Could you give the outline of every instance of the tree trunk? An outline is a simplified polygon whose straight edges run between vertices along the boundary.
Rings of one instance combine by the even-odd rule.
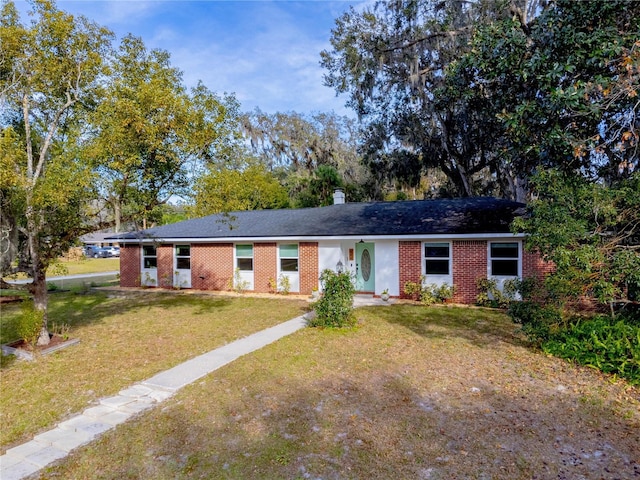
[[[521,175],[517,175],[515,182],[515,201],[523,203],[527,203],[529,196],[529,183],[527,177]]]
[[[120,199],[115,199],[113,203],[114,212],[115,228],[115,233],[119,233],[120,232],[121,224],[121,206]]]
[[[37,311],[42,313],[42,325],[39,337],[37,341],[37,345],[45,345],[49,344],[50,340],[48,328],[48,321],[47,314],[48,298],[46,280],[46,268],[42,263],[39,255],[37,253],[31,257],[33,264],[32,275],[33,279],[29,289],[33,297],[34,307]]]
[[[529,185],[527,177],[509,170],[502,173],[503,183],[506,192],[512,200],[522,203],[527,203],[529,196]]]
[[[33,297],[34,307],[37,311],[42,312],[42,326],[37,345],[47,345],[50,341],[47,323],[47,302],[48,304],[46,281],[46,265],[42,263],[38,223],[36,223],[34,210],[31,205],[32,199],[32,193],[30,190],[27,195],[27,206],[26,210],[27,226],[27,238],[32,267],[31,271],[33,280],[29,289]]]
[[[34,276],[32,286],[32,292],[35,310],[43,313],[42,320],[42,326],[39,337],[37,341],[37,345],[48,345],[50,341],[48,326],[47,310],[48,302],[48,298],[46,282],[46,270],[40,267],[39,272],[34,271]]]

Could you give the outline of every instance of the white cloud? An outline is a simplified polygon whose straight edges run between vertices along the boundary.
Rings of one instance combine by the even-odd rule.
[[[118,24],[134,26],[157,13],[158,8],[161,8],[164,2],[136,0],[118,0],[114,1],[92,1],[86,3],[92,3],[96,5],[104,5],[104,13],[102,17],[95,19],[107,25]],[[63,7],[66,2],[61,1],[59,6]]]
[[[350,3],[339,1],[288,1],[284,2],[262,1],[128,1],[76,1],[58,0],[58,7],[74,14],[80,13],[113,30],[120,39],[129,32],[143,39],[148,48],[160,48],[170,52],[172,64],[183,71],[183,79],[190,88],[201,79],[208,88],[219,93],[235,93],[245,111],[258,107],[267,112],[294,110],[300,112],[335,110],[341,114],[352,114],[342,107],[344,100],[335,98],[334,90],[323,86],[322,79],[324,72],[320,65],[320,52],[330,47],[329,38],[334,19],[349,8]],[[350,2],[359,6],[367,2]]]

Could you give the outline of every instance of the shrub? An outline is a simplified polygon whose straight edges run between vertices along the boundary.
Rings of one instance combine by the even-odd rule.
[[[31,301],[25,301],[22,305],[22,312],[18,319],[17,332],[18,336],[27,343],[33,346],[36,344],[42,328],[44,316],[44,312],[40,310],[37,310]]]
[[[522,301],[518,302],[511,302],[508,309],[508,314],[514,322],[522,325],[522,329],[532,343],[539,345],[548,340],[552,334],[558,331],[562,326],[563,320],[561,311],[555,307],[550,305],[543,306],[537,303],[530,301]]]
[[[414,300],[419,301],[421,296],[422,288],[421,283],[413,282],[410,281],[405,283],[404,288],[404,293],[410,297]]]
[[[291,287],[290,278],[286,275],[282,273],[281,273],[278,278],[278,291],[284,295],[288,295],[291,289]]]
[[[269,292],[273,294],[279,294],[288,295],[291,290],[291,285],[290,278],[285,274],[281,272],[277,280],[271,276],[268,281]]]
[[[274,294],[276,294],[278,290],[278,285],[276,279],[272,277],[270,277],[268,281],[268,283],[269,293]]]
[[[506,308],[516,293],[516,287],[511,283],[504,293],[498,288],[497,281],[494,279],[480,277],[476,281],[476,285],[479,292],[476,298],[476,303],[480,306],[499,308]]]
[[[234,277],[229,278],[227,286],[228,290],[232,290],[239,294],[243,294],[248,289],[250,285],[248,281],[242,279],[241,272],[239,268],[234,269]]]
[[[542,350],[546,353],[574,361],[580,364],[601,370],[606,373],[615,374],[627,379],[631,384],[640,385],[640,325],[622,317],[614,319],[604,315],[598,315],[587,319],[577,319],[566,328],[554,335],[542,345]]]
[[[404,293],[424,305],[431,305],[435,303],[442,303],[454,296],[454,287],[446,283],[439,285],[434,284],[434,283],[426,285],[424,283],[425,277],[422,275],[420,283],[407,281],[404,286]]]
[[[309,322],[309,325],[315,327],[340,327],[352,326],[356,323],[353,314],[353,299],[355,292],[355,288],[351,276],[348,272],[337,273],[327,269],[322,272],[320,279],[323,289],[323,295],[315,305],[316,317]]]

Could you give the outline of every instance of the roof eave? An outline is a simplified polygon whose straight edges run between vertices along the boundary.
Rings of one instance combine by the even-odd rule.
[[[330,241],[361,240],[365,241],[388,240],[400,240],[404,241],[434,239],[462,240],[504,238],[523,238],[527,236],[522,233],[500,232],[492,233],[454,234],[439,233],[435,234],[375,235],[371,235],[296,236],[282,236],[212,237],[166,237],[126,238],[114,239],[124,244],[147,243],[170,243],[175,244],[186,243],[190,244],[197,243],[227,243],[250,242],[254,243],[263,242],[280,242],[289,241],[302,242],[311,241],[315,242],[324,241]]]

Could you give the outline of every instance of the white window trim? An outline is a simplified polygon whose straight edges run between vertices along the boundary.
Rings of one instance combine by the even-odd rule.
[[[191,252],[192,248],[190,244],[180,243],[182,244],[174,244],[173,247],[174,258],[173,261],[173,282],[174,286],[184,288],[191,288]],[[189,261],[190,266],[189,269],[178,269],[178,258],[189,258],[190,262]],[[178,255],[178,247],[189,247],[189,255]]]
[[[152,245],[147,244],[141,246],[141,258],[140,256],[141,264],[141,268],[143,271],[146,270],[157,270],[157,247],[153,247],[156,249],[155,254],[156,255],[145,255],[144,251],[145,247],[154,246]],[[145,267],[145,258],[156,258],[156,265],[155,267],[151,267],[149,268]]]
[[[236,275],[236,271],[238,271],[241,282],[247,282],[247,290],[254,290],[254,286],[255,258],[255,243],[251,242],[236,242],[233,247],[234,257],[234,273],[233,278],[235,282]],[[238,258],[252,258],[252,270],[236,270],[238,269],[237,262]],[[246,256],[242,256],[238,257],[237,252],[237,245],[252,245],[252,253],[251,257]]]
[[[140,284],[143,286],[149,286],[153,287],[158,286],[158,255],[157,246],[150,244],[143,244],[140,248],[140,268],[141,266],[140,274]],[[145,267],[145,258],[156,258],[156,266],[148,268]],[[151,246],[155,248],[155,255],[145,255],[144,252],[145,247],[149,247]]]
[[[238,265],[237,260],[240,258],[252,258],[252,270],[239,270],[243,273],[253,273],[255,269],[255,244],[251,243],[243,243],[239,242],[234,244],[234,272]],[[237,256],[237,245],[252,245],[252,253],[251,257],[245,256]]]
[[[441,241],[437,240],[422,241],[421,246],[421,271],[426,285],[433,284],[440,285],[444,284],[453,285],[453,241]],[[448,244],[449,254],[448,258],[449,266],[449,274],[445,275],[437,275],[431,274],[427,275],[426,270],[426,262],[427,258],[425,252],[426,244],[431,243]],[[432,258],[445,259],[445,257],[434,257]]]
[[[287,276],[290,280],[291,288],[291,292],[299,292],[300,288],[300,244],[297,242],[283,242],[277,244],[277,273],[278,279],[275,281],[279,283],[279,279],[281,275]],[[298,271],[294,272],[281,271],[281,258],[296,258],[298,261]],[[293,244],[297,245],[298,249],[297,257],[282,257],[280,253],[280,246],[283,245],[293,245]]]
[[[177,266],[179,257],[180,258],[189,258],[190,260],[190,267],[188,270],[191,270],[191,245],[189,244],[175,244],[174,247],[174,270],[178,270],[178,266]],[[178,247],[189,247],[189,255],[178,255]],[[181,269],[183,270],[187,270],[188,269]]]
[[[504,279],[522,278],[522,272],[523,254],[522,243],[523,242],[511,239],[506,239],[502,240],[493,240],[487,242],[487,278]],[[503,276],[493,275],[492,270],[492,260],[516,260],[516,257],[491,257],[491,245],[495,243],[512,243],[517,244],[518,248],[517,267],[517,275],[513,276]]]

